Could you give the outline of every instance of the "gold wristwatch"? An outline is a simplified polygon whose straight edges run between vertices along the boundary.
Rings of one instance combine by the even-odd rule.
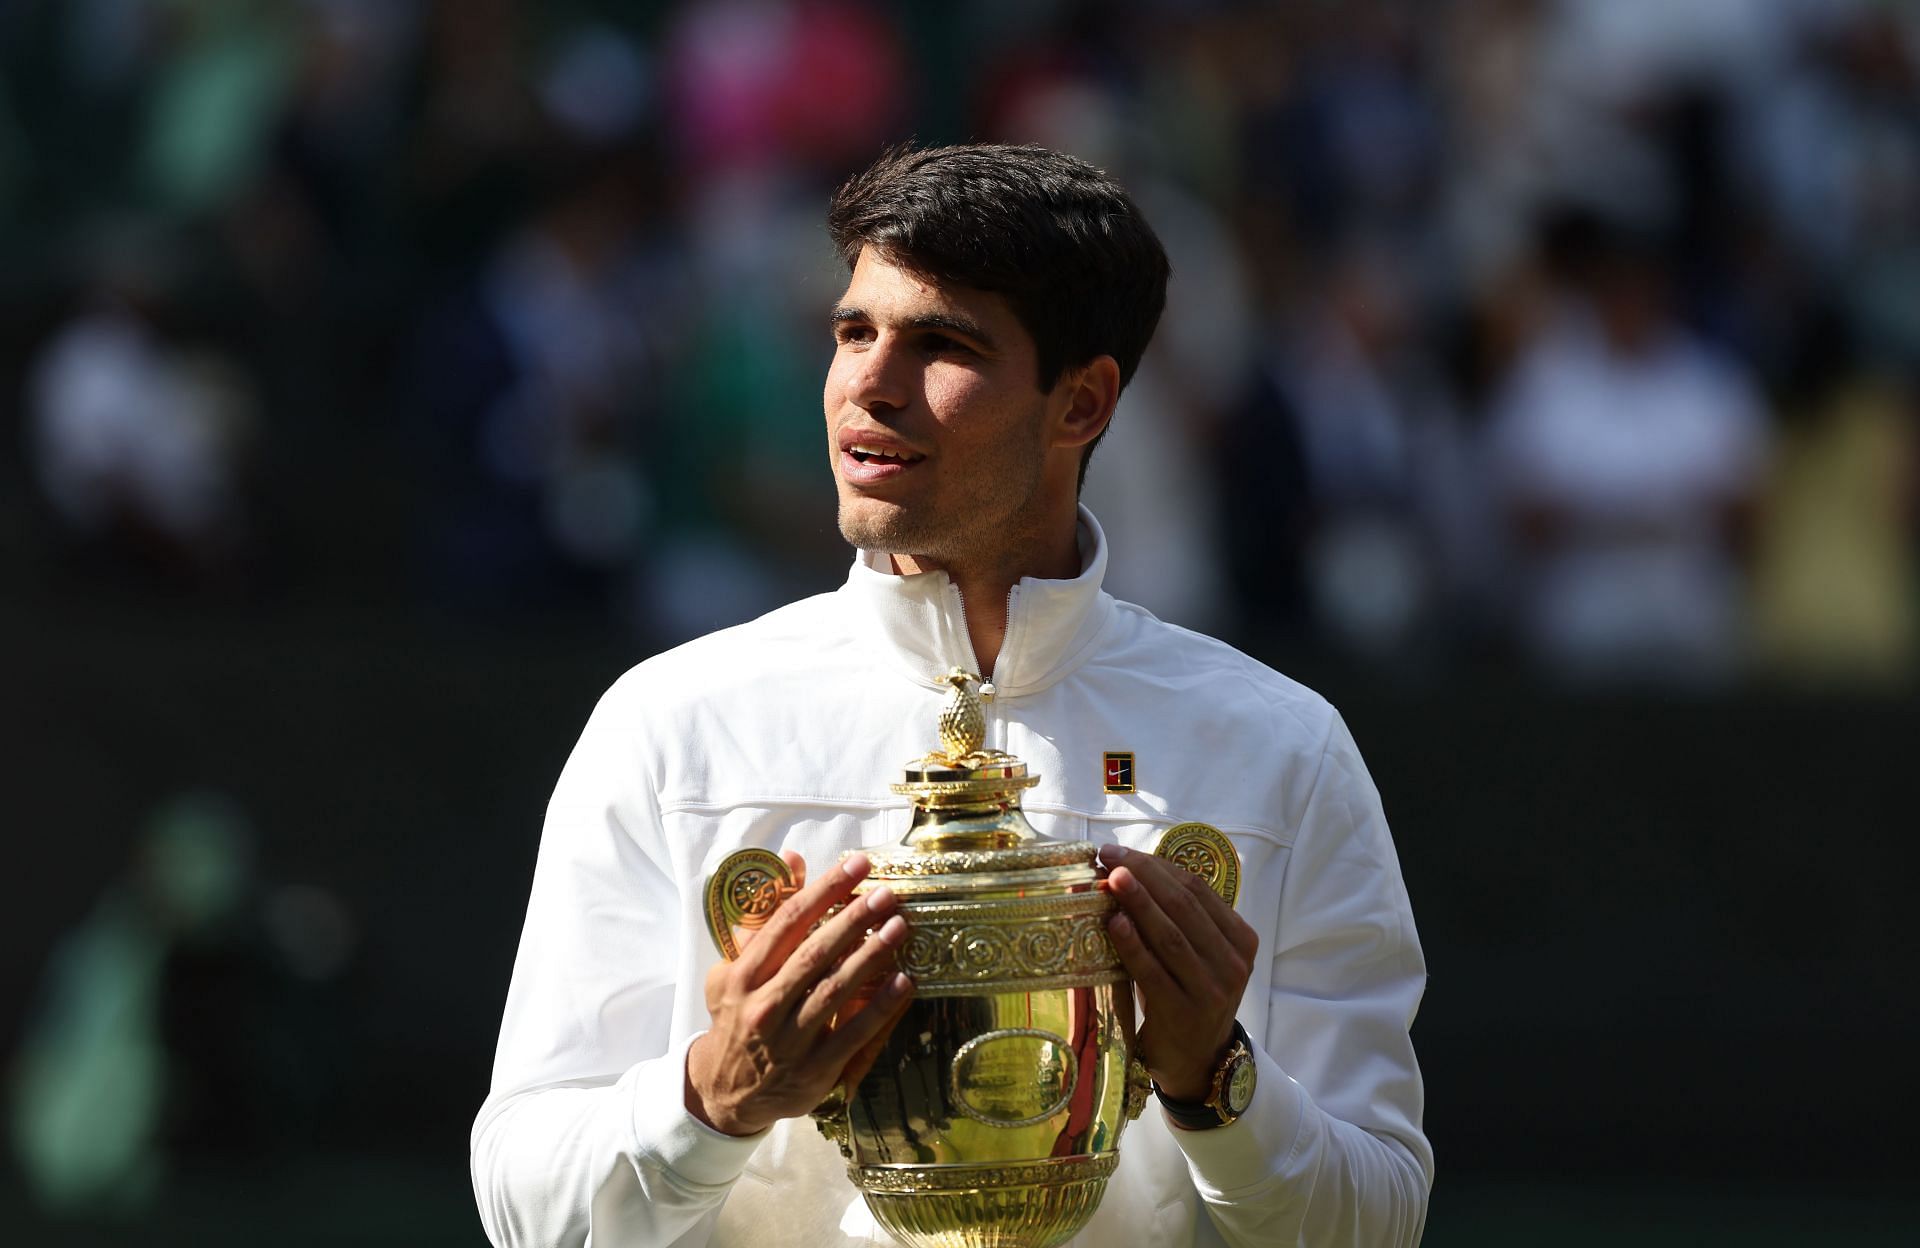
[[[1246,1111],[1254,1094],[1257,1072],[1250,1040],[1242,1025],[1236,1019],[1229,1048],[1213,1074],[1209,1095],[1201,1102],[1178,1101],[1168,1097],[1156,1086],[1155,1092],[1164,1110],[1178,1127],[1189,1130],[1205,1130],[1233,1123]]]

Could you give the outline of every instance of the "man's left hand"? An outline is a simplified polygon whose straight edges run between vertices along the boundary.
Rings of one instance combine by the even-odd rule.
[[[1112,941],[1143,999],[1143,1021],[1138,1037],[1140,1053],[1154,1081],[1169,1099],[1202,1102],[1210,1092],[1213,1074],[1230,1043],[1236,1010],[1249,980],[1259,942],[1257,932],[1197,875],[1153,855],[1112,845],[1101,848],[1100,862],[1109,869],[1106,886],[1122,909],[1107,924]]]

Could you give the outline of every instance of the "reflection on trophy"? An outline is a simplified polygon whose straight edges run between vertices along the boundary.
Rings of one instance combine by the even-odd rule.
[[[1019,794],[1038,781],[1016,757],[982,748],[985,720],[973,675],[956,669],[944,678],[953,690],[939,720],[940,750],[915,760],[893,789],[914,802],[910,829],[899,846],[868,852],[873,865],[862,891],[884,882],[895,891],[911,931],[898,963],[917,983],[917,994],[860,1084],[814,1111],[820,1130],[841,1147],[851,1179],[883,1228],[915,1248],[1045,1248],[1068,1239],[1090,1219],[1117,1164],[1120,1132],[1142,1110],[1151,1085],[1135,1051],[1133,989],[1105,931],[1115,905],[1099,887],[1093,844],[1045,839],[1024,819]],[[746,849],[726,858],[706,888],[709,926],[724,956],[735,956],[733,926],[758,927],[792,886],[784,863],[767,849]],[[1230,901],[1239,866],[1229,841],[1214,829],[1187,823],[1164,839],[1160,852],[1208,878]]]

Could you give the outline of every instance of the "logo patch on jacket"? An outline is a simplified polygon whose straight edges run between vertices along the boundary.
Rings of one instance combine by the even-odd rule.
[[[1108,751],[1103,754],[1104,770],[1104,790],[1108,793],[1135,793],[1135,757],[1133,751]]]

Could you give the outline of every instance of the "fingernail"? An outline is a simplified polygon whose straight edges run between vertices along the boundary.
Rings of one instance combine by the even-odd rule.
[[[902,941],[906,935],[907,925],[904,919],[896,915],[886,921],[877,932],[878,937],[886,944],[896,944]]]
[[[866,854],[860,851],[855,851],[845,856],[840,865],[843,872],[856,881],[865,878],[870,869],[870,862]]]
[[[896,973],[888,982],[886,987],[889,994],[897,996],[903,994],[912,988],[912,980],[903,973]]]
[[[1110,876],[1109,881],[1123,894],[1131,895],[1137,892],[1140,887],[1138,880],[1130,871],[1122,871]]]
[[[1111,865],[1123,860],[1128,851],[1124,847],[1117,844],[1109,844],[1101,846],[1098,852],[1098,858],[1102,863]]]
[[[894,892],[886,883],[877,886],[865,895],[869,910],[877,912],[884,909],[894,901]]]
[[[1133,926],[1129,918],[1124,914],[1118,914],[1113,917],[1109,924],[1110,930],[1115,936],[1126,937],[1132,934]]]

